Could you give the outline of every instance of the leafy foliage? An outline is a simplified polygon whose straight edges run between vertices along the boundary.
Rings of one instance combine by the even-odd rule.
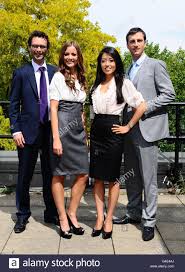
[[[94,24],[87,19],[88,9],[91,5],[88,0],[7,0],[2,0],[0,3],[0,34],[1,38],[0,43],[0,80],[1,84],[0,89],[0,100],[8,98],[8,91],[13,69],[17,67],[29,60],[29,55],[27,49],[27,41],[28,37],[33,30],[38,29],[47,33],[50,39],[51,45],[50,53],[48,56],[48,62],[54,64],[58,64],[58,56],[61,45],[64,41],[71,40],[76,40],[81,47],[84,56],[88,82],[89,82],[89,86],[92,85],[93,79],[92,75],[94,75],[96,67],[96,60],[98,53],[103,46],[109,42],[114,42],[116,41],[115,37],[106,34],[102,32],[98,24]]]
[[[0,65],[0,100],[4,99],[8,99],[9,86],[13,70],[19,66],[29,61],[29,56],[27,48],[27,41],[28,37],[33,30],[38,29],[47,33],[50,39],[51,46],[47,61],[53,64],[58,64],[58,56],[62,43],[67,40],[75,40],[79,43],[82,50],[85,62],[87,79],[90,88],[95,78],[96,60],[99,52],[103,46],[110,42],[114,43],[117,39],[110,35],[103,33],[98,23],[94,24],[87,19],[88,9],[91,4],[89,0],[0,0]],[[185,50],[181,49],[176,52],[171,52],[166,48],[161,51],[159,44],[149,43],[146,48],[146,53],[151,57],[161,59],[165,61],[176,92],[176,101],[185,101]],[[1,128],[3,124],[3,131],[9,133],[9,127],[8,120],[1,114]],[[170,129],[173,134],[175,129],[174,116],[174,109],[170,109]],[[126,69],[131,61],[130,52],[124,52],[123,58]],[[161,142],[161,146],[162,150],[172,150],[174,145]],[[185,127],[185,109],[182,109],[182,115],[181,125]],[[1,140],[0,143],[4,142],[4,147],[6,141],[8,142],[12,140]],[[88,129],[89,132],[89,122],[87,119]],[[87,114],[90,110],[86,107]],[[2,121],[3,117],[6,121]]]
[[[51,42],[51,46],[47,61],[53,64],[58,64],[58,57],[61,46],[66,40],[74,40],[78,42],[82,50],[85,62],[87,80],[90,86],[92,85],[96,68],[96,59],[99,52],[108,42],[114,42],[116,41],[115,37],[106,34],[102,32],[97,22],[95,25],[87,19],[88,9],[91,5],[88,0],[16,0],[2,0],[0,3],[0,37],[1,35],[0,44],[0,100],[8,100],[9,88],[13,70],[29,61],[29,55],[27,47],[27,39],[32,31],[38,29],[47,33]],[[2,139],[4,140],[0,140],[2,148],[8,149],[12,146],[12,150],[15,146],[10,144],[11,140]],[[3,132],[8,131],[9,123],[8,119],[5,119],[3,125]]]
[[[8,118],[5,118],[4,114],[3,113],[2,107],[0,105],[0,134],[3,135],[10,134],[10,123]],[[12,139],[0,139],[0,149],[11,150],[15,150],[16,148],[16,147]]]

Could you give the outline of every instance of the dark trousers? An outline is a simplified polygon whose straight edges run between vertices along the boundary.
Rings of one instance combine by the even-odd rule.
[[[41,169],[43,181],[43,196],[46,209],[45,213],[49,216],[53,216],[57,215],[57,211],[54,202],[51,190],[51,184],[52,176],[50,164],[50,148],[49,150],[50,142],[50,125],[49,123],[45,125],[40,125],[39,132],[38,136],[33,144],[29,145],[25,144],[24,148],[18,148],[19,167],[18,168],[18,179],[16,189],[16,206],[18,211],[17,213],[17,217],[21,217],[25,219],[29,218],[31,214],[30,207],[30,198],[29,191],[31,179],[32,179],[39,152],[40,152]]]

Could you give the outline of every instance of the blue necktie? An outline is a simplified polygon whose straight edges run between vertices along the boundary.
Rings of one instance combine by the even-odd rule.
[[[47,88],[45,75],[44,70],[45,72],[45,67],[40,67],[39,69],[41,73],[40,80],[40,122],[43,123],[47,122],[48,120],[48,105],[47,92]]]

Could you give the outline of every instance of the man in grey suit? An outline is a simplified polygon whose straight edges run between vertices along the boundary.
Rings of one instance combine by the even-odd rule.
[[[112,220],[114,224],[140,223],[142,217],[143,225],[143,230],[142,237],[144,241],[148,241],[154,238],[154,227],[156,222],[157,200],[158,191],[157,184],[157,169],[158,151],[157,144],[158,140],[165,138],[169,135],[168,117],[165,106],[175,99],[175,92],[164,62],[160,60],[149,58],[144,52],[146,44],[146,33],[140,28],[131,28],[126,36],[127,46],[132,56],[132,64],[128,70],[128,76],[135,86],[137,90],[141,92],[147,104],[147,110],[142,118],[137,125],[134,126],[125,137],[124,162],[125,160],[125,173],[132,169],[134,170],[134,177],[131,177],[126,180],[126,185],[128,200],[126,215],[124,217]],[[125,113],[125,121],[128,122],[131,118],[134,110],[129,107]],[[144,190],[144,201],[142,201],[142,194]]]

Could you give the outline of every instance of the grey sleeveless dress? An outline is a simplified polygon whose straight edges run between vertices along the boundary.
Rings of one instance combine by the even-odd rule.
[[[86,143],[86,137],[83,125],[81,116],[83,108],[83,104],[79,102],[72,102],[60,100],[59,103],[58,114],[60,139],[61,139],[63,149],[63,153],[60,157],[51,152],[51,164],[53,175],[57,176],[70,175],[84,174],[88,174],[89,169],[88,160],[88,149]]]

